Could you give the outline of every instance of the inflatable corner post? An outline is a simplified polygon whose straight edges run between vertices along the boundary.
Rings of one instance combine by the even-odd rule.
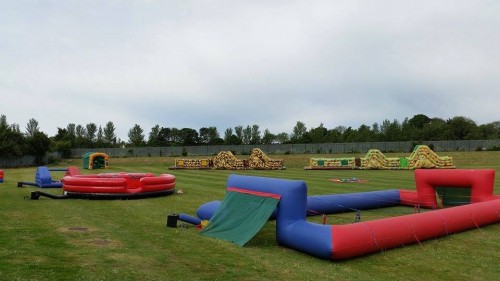
[[[0,183],[3,183],[4,179],[4,170],[0,170]]]
[[[227,191],[240,190],[248,194],[256,193],[271,194],[280,200],[273,215],[276,219],[276,237],[279,244],[323,259],[341,260],[427,240],[489,224],[500,222],[500,196],[493,194],[494,170],[425,170],[415,170],[416,191],[402,190],[391,190],[349,194],[316,196],[307,197],[307,187],[304,181],[236,175],[230,175],[227,182]],[[356,209],[366,209],[398,205],[419,206],[437,209],[440,202],[436,198],[437,192],[443,203],[454,206],[444,209],[343,225],[323,225],[306,221],[307,210],[317,210],[321,213],[325,214]],[[209,219],[214,212],[229,212],[234,211],[235,206],[221,208],[221,203],[214,201],[201,206],[196,213],[202,219]],[[469,195],[458,204],[452,200],[457,196],[453,190],[468,190]],[[230,217],[231,213],[226,214],[226,218]],[[451,198],[443,198],[451,194]],[[246,213],[252,215],[252,210]]]

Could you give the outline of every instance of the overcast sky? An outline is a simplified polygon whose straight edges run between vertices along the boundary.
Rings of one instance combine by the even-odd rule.
[[[480,125],[500,120],[500,1],[434,1],[371,1],[306,1],[97,1],[71,0],[49,1],[0,0],[0,114],[6,115],[9,124],[18,123],[24,132],[28,119],[35,118],[41,130],[51,136],[70,123],[85,125],[91,122],[103,127],[109,120],[114,123],[118,137],[127,142],[130,128],[139,123],[147,137],[153,126],[185,128],[217,127],[221,137],[227,127],[257,125],[274,133],[291,132],[297,121],[303,121],[309,129],[323,123],[326,128],[380,124],[385,119],[402,121],[420,113],[445,119],[460,116],[469,117]]]

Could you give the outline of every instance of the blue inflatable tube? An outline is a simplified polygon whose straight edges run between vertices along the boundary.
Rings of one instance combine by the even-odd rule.
[[[323,195],[309,196],[307,198],[307,215],[331,214],[360,210],[365,210],[377,208],[387,207],[400,205],[400,190],[386,190],[384,191],[380,191],[344,194]],[[196,212],[198,217],[203,220],[209,220],[222,201],[211,201],[200,206]],[[276,209],[271,217],[271,219],[276,219]]]
[[[326,214],[330,214],[353,211],[395,206],[400,205],[400,190],[383,190],[385,191],[364,192],[360,193],[340,194],[327,195],[307,196],[307,210],[309,215]]]
[[[198,218],[182,213],[180,213],[178,219],[181,221],[195,225],[200,225],[202,220]]]

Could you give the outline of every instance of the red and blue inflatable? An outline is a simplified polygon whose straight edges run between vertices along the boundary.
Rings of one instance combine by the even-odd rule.
[[[493,194],[495,170],[415,170],[416,191],[402,190],[391,190],[349,194],[314,196],[307,197],[307,187],[304,181],[235,175],[230,175],[227,182],[227,188],[235,188],[279,195],[281,199],[275,212],[277,241],[281,245],[295,249],[323,259],[341,260],[414,243],[486,225],[500,222],[500,196]],[[402,216],[342,225],[324,225],[306,221],[306,216],[312,212],[325,214],[392,206],[396,205],[417,206],[435,209],[431,211]],[[457,188],[470,190],[470,195],[462,205],[438,210],[440,203],[436,192],[438,188],[452,190]],[[197,214],[200,220],[209,219],[220,204],[216,201],[203,205],[198,209]],[[184,216],[187,220],[198,222],[189,217]]]

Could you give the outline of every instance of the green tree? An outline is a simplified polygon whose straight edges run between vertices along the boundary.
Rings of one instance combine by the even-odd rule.
[[[87,143],[87,147],[94,147],[96,139],[97,127],[95,123],[88,123],[86,126],[86,134],[84,138],[85,138]]]
[[[44,132],[37,131],[30,137],[26,138],[26,148],[25,152],[26,154],[34,156],[36,165],[40,165],[44,164],[44,158],[46,153],[50,151],[51,142],[48,136]]]
[[[71,144],[71,148],[75,148],[76,146],[76,125],[73,123],[71,123],[67,125],[66,129],[68,137],[68,141],[69,140]]]
[[[491,123],[480,125],[478,129],[480,133],[480,138],[483,139],[496,139],[500,138],[500,121],[496,121]]]
[[[244,143],[243,140],[243,126],[239,125],[234,128],[235,129],[235,133],[236,137],[240,140],[240,143]]]
[[[250,144],[250,143],[252,136],[252,129],[249,125],[244,129],[243,130],[243,144]]]
[[[396,120],[395,118],[393,122],[391,122],[387,119],[383,121],[381,129],[381,133],[382,133],[384,137],[384,141],[399,141],[401,137],[402,129],[401,125],[397,119]]]
[[[100,125],[97,131],[96,139],[95,144],[96,147],[103,147],[104,145],[104,137],[103,130],[101,126]]]
[[[323,122],[322,124],[321,122],[319,126],[315,128],[311,128],[309,132],[311,143],[323,143],[327,142],[328,134],[328,130],[325,128]]]
[[[225,130],[224,137],[224,143],[227,145],[240,145],[242,142],[240,138],[238,138],[234,133],[233,135],[233,130],[232,128],[228,128]]]
[[[54,137],[50,138],[51,140],[51,151],[57,151],[61,153],[63,158],[70,158],[71,156],[71,149],[72,147],[71,138],[69,134],[67,129],[57,127],[58,131],[56,135]]]
[[[280,132],[282,133],[277,134],[275,139],[278,143],[283,144],[288,143],[290,141],[290,137],[289,137],[288,133],[284,132]]]
[[[445,135],[447,134],[452,134],[449,132],[447,132],[447,125],[445,120],[438,118],[432,118],[430,122],[428,124],[424,125],[422,132],[422,140],[445,140],[449,137]]]
[[[192,146],[197,144],[198,142],[198,132],[195,130],[191,128],[184,128],[180,130],[179,135],[180,133],[181,144],[187,146]]]
[[[229,139],[233,136],[233,129],[230,127],[226,129],[224,133],[224,139],[225,143],[228,143]]]
[[[75,141],[75,146],[79,148],[85,148],[86,146],[86,134],[87,136],[86,128],[79,124],[75,128],[75,134],[76,138]]]
[[[330,139],[333,143],[340,143],[345,142],[344,134],[347,130],[348,129],[344,126],[338,126],[333,129],[329,131],[329,135]]]
[[[4,157],[7,158],[21,156],[23,155],[23,150],[25,143],[25,136],[19,131],[19,126],[15,124],[11,125],[8,124],[6,115],[0,115],[0,157]]]
[[[144,146],[145,142],[144,137],[143,130],[140,125],[136,124],[135,124],[129,131],[128,135],[129,141],[128,141],[131,146],[136,147],[140,147]]]
[[[35,134],[35,133],[39,132],[38,122],[36,119],[32,118],[28,121],[26,128],[26,137],[28,137],[29,138],[34,136]]]
[[[117,143],[116,132],[115,134],[116,129],[113,123],[114,122],[108,121],[106,124],[104,129],[103,130],[103,135],[104,143],[107,144],[108,147],[115,147]]]
[[[159,146],[169,146],[174,144],[173,140],[172,131],[174,131],[170,128],[166,128],[162,127],[158,135],[158,142]]]
[[[253,145],[260,144],[261,142],[261,137],[260,135],[261,133],[258,125],[254,124],[253,126],[252,124],[251,130],[250,139],[249,143]]]
[[[477,125],[474,121],[469,118],[461,116],[457,116],[447,120],[448,129],[451,131],[452,139],[457,140],[469,140],[478,138],[480,134]]]
[[[293,131],[291,138],[291,142],[294,143],[298,143],[302,140],[304,135],[307,133],[307,129],[305,123],[301,122],[302,121],[297,121],[296,125],[294,126]]]
[[[147,143],[149,147],[156,147],[161,146],[162,143],[160,134],[161,130],[160,126],[158,124],[153,127],[152,127],[150,132],[149,135]]]
[[[274,143],[275,139],[276,139],[276,135],[272,134],[269,129],[265,129],[263,135],[262,140],[262,144],[270,144]]]
[[[368,142],[372,140],[373,138],[373,133],[370,128],[370,127],[364,124],[362,124],[357,130],[357,137],[355,141],[360,142]]]
[[[220,143],[220,139],[219,134],[216,127],[212,126],[210,127],[203,127],[199,129],[199,136],[198,134],[199,140],[199,144],[214,144],[214,142]]]
[[[425,125],[429,124],[431,122],[431,118],[423,114],[416,114],[418,115],[414,115],[411,119],[408,120],[409,125],[412,127],[420,129],[423,129]]]

